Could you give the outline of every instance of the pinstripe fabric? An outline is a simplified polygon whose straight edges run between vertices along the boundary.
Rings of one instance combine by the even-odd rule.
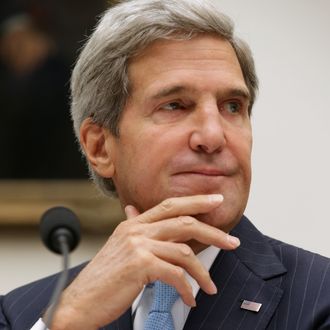
[[[283,280],[279,285],[286,288],[283,298],[283,302],[280,304],[276,314],[274,315],[274,319],[269,329],[281,329],[285,330],[304,329],[330,329],[330,266],[329,259],[289,245],[270,239],[270,242],[273,246],[275,251],[278,252],[281,261],[285,264],[291,264],[292,271],[288,272]]]
[[[264,236],[244,217],[232,233],[240,238],[241,246],[234,252],[221,251],[217,257],[210,271],[212,277],[218,288],[218,295],[209,296],[200,291],[196,297],[197,307],[191,310],[185,326],[184,330],[242,329],[247,330],[263,329],[274,330],[312,330],[317,329],[330,330],[330,263],[329,259]],[[0,329],[27,330],[35,323],[45,309],[54,285],[54,277],[50,277],[15,290],[1,298]],[[101,329],[108,330],[132,330],[131,313],[129,309],[116,321]],[[247,311],[240,308],[241,302],[245,299],[262,303],[262,307],[258,313]],[[70,271],[72,279],[81,270],[81,266]]]
[[[57,280],[57,274],[21,287],[13,291],[5,297],[0,297],[1,306],[0,313],[0,330],[6,329],[19,329],[21,330],[30,329],[43,314],[46,309]],[[77,275],[84,265],[81,265],[70,270],[69,275],[72,281],[76,275]]]
[[[254,227],[244,216],[240,223],[232,233],[241,239],[241,247],[234,252],[222,251],[211,268],[212,277],[218,287],[219,292],[217,296],[208,296],[200,291],[197,300],[198,307],[191,311],[186,324],[184,330],[241,329],[301,330],[330,329],[330,260],[326,258],[264,236],[260,233]],[[259,313],[241,310],[240,305],[242,299],[255,301],[263,304]]]

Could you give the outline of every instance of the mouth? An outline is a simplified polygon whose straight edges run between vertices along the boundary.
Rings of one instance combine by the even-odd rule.
[[[228,176],[227,174],[222,171],[218,169],[212,168],[204,168],[202,169],[186,170],[175,173],[172,177],[175,183],[179,185],[190,187],[191,186],[198,188],[204,187],[204,189],[211,189],[212,191],[222,185]]]
[[[185,172],[182,172],[177,174],[186,175],[196,175],[208,177],[212,177],[225,176],[222,173],[214,171],[189,171]]]
[[[191,195],[220,193],[224,193],[226,189],[232,185],[233,180],[232,180],[236,173],[236,169],[234,164],[229,164],[229,161],[215,162],[214,160],[212,163],[200,162],[184,159],[186,161],[174,164],[174,170],[170,176],[169,180],[169,184],[175,193],[179,195]]]
[[[196,175],[208,177],[209,176],[211,177],[226,176],[226,174],[218,169],[214,168],[201,168],[199,169],[194,169],[183,171],[181,171],[177,173],[174,174],[177,175]]]
[[[227,176],[222,172],[217,169],[203,168],[205,169],[191,170],[181,171],[172,176],[171,181],[171,185],[178,191],[182,194],[190,195],[195,194],[201,194],[218,193],[222,190],[220,188],[227,184]]]

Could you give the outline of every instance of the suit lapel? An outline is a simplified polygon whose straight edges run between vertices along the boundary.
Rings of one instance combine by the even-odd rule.
[[[197,307],[191,310],[184,328],[184,330],[190,330],[199,329],[203,330],[222,329],[230,330],[231,329],[265,329],[275,311],[282,296],[283,292],[278,286],[281,276],[287,271],[283,266],[262,234],[251,224],[247,218],[243,217],[240,223],[231,233],[241,239],[241,245],[236,251],[230,252],[224,250],[219,253],[210,271],[212,278],[218,288],[218,294],[210,296],[201,291],[196,296]],[[258,313],[241,309],[242,300],[247,300],[261,303],[262,307]]]

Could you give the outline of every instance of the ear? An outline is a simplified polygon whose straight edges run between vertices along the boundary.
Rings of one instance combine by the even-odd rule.
[[[86,118],[82,123],[80,130],[80,142],[82,147],[89,162],[95,171],[101,176],[106,178],[110,178],[114,175],[115,169],[113,158],[112,145],[115,138],[108,130],[94,123],[91,118]]]

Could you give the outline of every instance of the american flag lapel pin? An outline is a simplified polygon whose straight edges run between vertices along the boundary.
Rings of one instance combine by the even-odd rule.
[[[241,309],[247,310],[258,313],[263,304],[255,302],[246,300],[243,300],[241,305]]]

